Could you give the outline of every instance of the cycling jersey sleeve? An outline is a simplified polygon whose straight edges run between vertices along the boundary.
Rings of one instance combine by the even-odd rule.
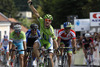
[[[75,31],[71,29],[71,32],[70,33],[72,37],[72,39],[76,39],[76,35]]]
[[[90,40],[93,44],[93,39],[91,38],[90,39]]]
[[[65,29],[60,29],[58,32],[58,38],[62,39],[61,38],[62,31]]]
[[[50,28],[51,34],[52,39],[56,39],[54,32],[54,30],[52,26],[50,24]]]
[[[26,41],[26,36],[24,32],[22,32],[23,36],[22,40],[23,38],[23,41]]]
[[[40,32],[37,28],[37,33],[40,38]]]
[[[25,33],[26,37],[26,43],[27,41],[27,40],[31,32],[31,29],[30,29]]]
[[[58,38],[62,39],[61,38],[61,35],[59,34],[58,33]]]

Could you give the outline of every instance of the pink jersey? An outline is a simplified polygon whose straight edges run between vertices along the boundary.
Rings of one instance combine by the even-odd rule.
[[[65,40],[76,39],[76,35],[74,30],[71,29],[69,33],[67,35],[66,32],[63,30],[65,29],[60,29],[58,32],[58,38],[62,38],[60,39]]]

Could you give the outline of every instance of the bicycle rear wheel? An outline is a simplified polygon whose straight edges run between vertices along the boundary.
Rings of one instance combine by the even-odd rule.
[[[56,55],[54,55],[53,59],[54,65],[54,67],[58,67],[58,60]]]
[[[32,67],[32,58],[28,60],[28,67]]]
[[[3,59],[3,64],[6,64],[7,63],[6,54],[4,54]]]
[[[87,57],[87,67],[93,67],[93,63],[91,55],[89,54]]]

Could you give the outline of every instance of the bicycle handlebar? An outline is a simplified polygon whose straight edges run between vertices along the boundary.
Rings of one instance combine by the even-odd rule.
[[[58,48],[68,49],[66,48],[71,49],[75,49],[72,47],[60,47]]]
[[[9,51],[15,51],[19,52],[21,51],[25,51],[27,50],[22,50],[12,49]]]

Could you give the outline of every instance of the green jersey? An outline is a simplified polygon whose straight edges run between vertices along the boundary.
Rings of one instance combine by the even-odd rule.
[[[41,38],[46,39],[44,40],[49,40],[50,38],[54,38],[55,37],[54,32],[54,30],[52,26],[50,24],[50,28],[45,28],[44,26],[44,22],[45,22],[43,18],[41,17],[39,18],[40,26],[40,32]]]
[[[18,37],[14,31],[10,34],[10,39],[17,43],[21,42],[26,41],[26,37],[24,32],[22,30],[19,35]]]

